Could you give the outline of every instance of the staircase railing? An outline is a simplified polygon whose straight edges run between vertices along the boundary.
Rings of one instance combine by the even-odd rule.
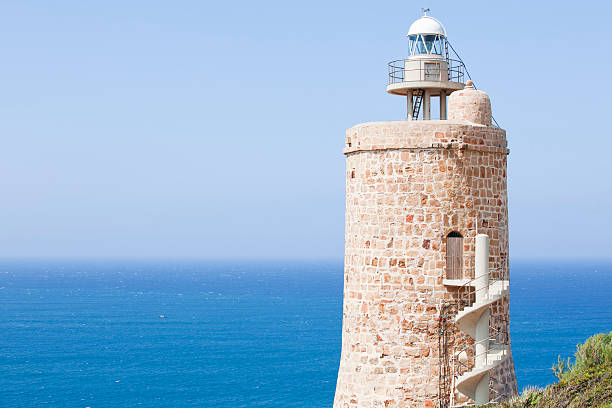
[[[504,258],[500,267],[495,269],[490,269],[486,274],[482,274],[470,279],[456,289],[456,301],[458,305],[458,311],[460,311],[466,307],[471,306],[476,298],[476,294],[489,289],[496,281],[508,281],[508,271],[506,258]],[[476,289],[475,284],[474,286],[475,281],[487,275],[489,276],[489,286]]]
[[[447,59],[447,76],[444,75],[444,70],[440,69],[433,71],[428,70],[423,66],[406,68],[406,62],[413,61],[408,59],[401,59],[388,62],[388,85],[397,83],[432,80],[435,81],[448,81],[452,82],[465,83],[465,66],[463,62],[455,59]]]
[[[481,340],[480,342],[471,342],[456,350],[452,358],[453,374],[458,377],[474,368],[474,362],[477,356],[481,356],[490,352],[492,348],[509,345],[508,326],[500,327],[494,328],[488,339]],[[489,349],[484,352],[478,354],[475,352],[477,343],[489,341]],[[505,356],[507,352],[504,350],[502,354]],[[464,355],[466,361],[461,361]]]

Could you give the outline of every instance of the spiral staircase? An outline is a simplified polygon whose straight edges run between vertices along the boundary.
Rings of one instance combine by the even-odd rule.
[[[475,271],[475,278],[468,281],[461,286],[457,292],[467,295],[467,300],[460,302],[458,312],[455,317],[454,322],[459,330],[474,339],[474,342],[455,354],[455,373],[460,373],[455,380],[455,389],[472,400],[477,405],[493,402],[490,398],[490,373],[508,358],[509,352],[509,344],[507,340],[507,329],[498,331],[497,335],[490,333],[490,319],[489,306],[509,295],[509,281],[507,275],[507,267],[500,268],[495,275],[488,270],[489,258],[489,236],[480,233],[476,238]]]

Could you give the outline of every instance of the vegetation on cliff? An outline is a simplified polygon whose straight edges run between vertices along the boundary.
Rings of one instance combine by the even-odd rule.
[[[612,408],[612,332],[605,334],[598,334],[591,337],[582,345],[578,345],[573,362],[569,359],[563,360],[559,357],[557,363],[551,367],[559,382],[543,389],[531,387],[526,388],[520,396],[508,402],[495,406],[505,408],[581,408],[585,407],[602,408]]]

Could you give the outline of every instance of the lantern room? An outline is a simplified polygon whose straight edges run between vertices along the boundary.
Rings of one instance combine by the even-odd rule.
[[[449,53],[449,44],[445,28],[441,22],[426,13],[430,10],[425,10],[425,15],[413,22],[410,27],[407,35],[408,39],[409,54],[408,58],[393,61],[388,64],[389,72],[389,82],[387,86],[387,92],[396,95],[405,96],[407,101],[407,120],[432,120],[431,110],[432,102],[439,104],[439,119],[444,121],[447,117],[447,97],[453,91],[463,89],[465,85],[464,76],[465,68],[463,63],[458,59],[451,59]]]
[[[446,33],[445,29],[441,23],[431,16],[425,15],[413,23],[410,27],[407,36],[409,40],[409,51],[410,57],[424,56],[442,58],[446,53]]]

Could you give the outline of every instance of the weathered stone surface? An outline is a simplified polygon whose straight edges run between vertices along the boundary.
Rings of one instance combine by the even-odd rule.
[[[492,116],[490,100],[486,92],[475,90],[470,80],[463,90],[453,92],[450,96],[448,102],[448,119],[468,122],[477,124],[488,125],[492,124]]]
[[[464,237],[464,262],[466,274],[473,270],[475,237],[477,233],[487,233],[490,238],[490,268],[498,268],[508,252],[506,168],[507,148],[505,131],[466,118],[486,121],[486,109],[464,102],[449,105],[449,121],[407,121],[364,123],[349,129],[346,134],[346,233],[342,350],[334,407],[438,407],[438,319],[441,305],[454,296],[442,283],[445,272],[446,235],[452,231],[459,231]],[[497,388],[517,392],[511,357],[499,371]],[[491,322],[508,320],[508,301],[500,301],[491,308]],[[463,108],[470,111],[462,115]]]

